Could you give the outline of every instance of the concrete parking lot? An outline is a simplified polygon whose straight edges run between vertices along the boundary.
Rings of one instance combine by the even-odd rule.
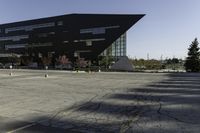
[[[0,70],[0,132],[5,133],[63,133],[90,132],[105,133],[109,132],[124,133],[194,133],[200,133],[200,74],[186,73],[77,73],[62,71],[23,70],[12,70],[13,75],[11,77],[9,74],[11,70]],[[50,77],[45,78],[46,71]]]

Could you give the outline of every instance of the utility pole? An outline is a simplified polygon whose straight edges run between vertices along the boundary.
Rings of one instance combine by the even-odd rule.
[[[160,62],[163,63],[163,55],[161,54]]]
[[[160,59],[162,62],[163,58],[163,55],[161,53],[161,57]]]

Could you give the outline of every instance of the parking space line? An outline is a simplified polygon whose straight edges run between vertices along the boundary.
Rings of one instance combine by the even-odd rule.
[[[33,126],[37,124],[35,123],[31,123],[33,124],[28,124],[28,125],[15,129],[11,131],[5,132],[8,133],[14,133],[18,131],[20,131]]]

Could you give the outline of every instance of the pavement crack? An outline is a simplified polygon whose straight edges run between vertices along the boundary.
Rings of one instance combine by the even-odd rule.
[[[80,107],[79,108],[79,104],[78,103],[74,103],[74,105],[70,106],[72,107],[62,109],[57,111],[57,112],[52,115],[51,116],[49,120],[48,118],[48,122],[50,126],[51,126],[54,120],[58,120],[62,118],[63,115],[61,114],[65,114],[65,116],[67,111],[69,113],[66,115],[70,116],[78,107],[78,109],[83,107],[84,105]],[[98,95],[96,95],[94,96],[87,101],[86,103],[89,103],[95,99]],[[60,118],[57,117],[61,116],[60,117]]]

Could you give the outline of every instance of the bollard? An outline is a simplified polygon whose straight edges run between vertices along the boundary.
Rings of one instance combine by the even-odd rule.
[[[45,72],[46,70],[45,74],[45,78],[48,78],[49,76],[47,72],[48,68],[48,66],[45,66]]]
[[[13,76],[12,69],[13,68],[11,64],[10,67],[9,66],[10,70],[10,71],[9,75],[12,76]]]
[[[88,73],[91,74],[92,73],[89,69]]]
[[[101,69],[100,66],[98,72],[101,72]]]
[[[48,78],[48,74],[45,74],[45,78]]]

